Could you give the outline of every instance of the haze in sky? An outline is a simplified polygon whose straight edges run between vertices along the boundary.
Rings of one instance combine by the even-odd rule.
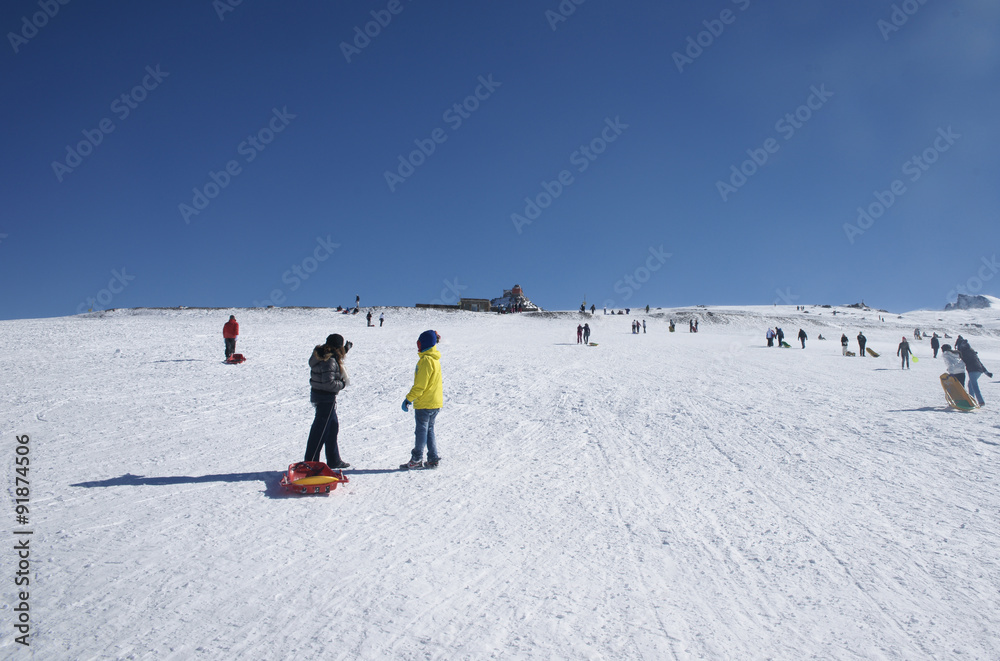
[[[0,58],[5,140],[1,161],[4,197],[0,231],[3,318],[59,316],[112,307],[304,305],[403,305],[496,297],[516,283],[544,308],[676,306],[702,304],[866,304],[887,309],[941,308],[958,293],[998,295],[998,80],[1000,5],[989,0],[874,2],[721,0],[705,3],[561,1],[469,3],[398,0],[269,3],[222,0],[175,4],[14,0],[0,10],[6,52]]]

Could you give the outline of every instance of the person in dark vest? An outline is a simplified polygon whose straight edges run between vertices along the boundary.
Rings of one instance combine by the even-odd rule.
[[[350,384],[344,363],[346,355],[352,344],[338,334],[330,334],[323,345],[316,346],[309,360],[311,393],[310,400],[315,408],[315,415],[308,438],[304,461],[320,461],[320,450],[325,447],[326,463],[332,469],[346,469],[351,465],[342,461],[339,451],[338,440],[339,424],[336,407],[337,393]]]
[[[978,385],[978,380],[981,375],[985,373],[990,379],[994,375],[984,367],[978,356],[977,352],[973,350],[967,340],[960,336],[956,341],[956,349],[960,355],[966,369],[968,376],[968,392],[970,396],[975,397],[980,407],[984,407],[985,403]]]
[[[859,354],[861,357],[865,357],[866,347],[866,343],[867,339],[863,334],[863,332],[859,332],[857,339],[859,346]]]

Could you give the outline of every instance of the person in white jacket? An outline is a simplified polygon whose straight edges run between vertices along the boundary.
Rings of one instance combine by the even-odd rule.
[[[941,354],[945,364],[947,373],[952,377],[958,380],[964,388],[965,382],[965,366],[960,355],[957,351],[953,351],[949,344],[945,344],[941,346]]]

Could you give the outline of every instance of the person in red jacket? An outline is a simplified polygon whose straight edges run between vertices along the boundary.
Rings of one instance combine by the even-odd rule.
[[[234,315],[231,315],[228,322],[224,324],[223,333],[225,344],[225,357],[227,360],[235,353],[236,341],[239,334],[239,326]]]

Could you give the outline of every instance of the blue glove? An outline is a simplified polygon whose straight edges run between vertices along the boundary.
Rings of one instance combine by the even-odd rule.
[[[408,412],[408,407],[412,403],[405,399],[404,400],[401,407],[404,412]]]

